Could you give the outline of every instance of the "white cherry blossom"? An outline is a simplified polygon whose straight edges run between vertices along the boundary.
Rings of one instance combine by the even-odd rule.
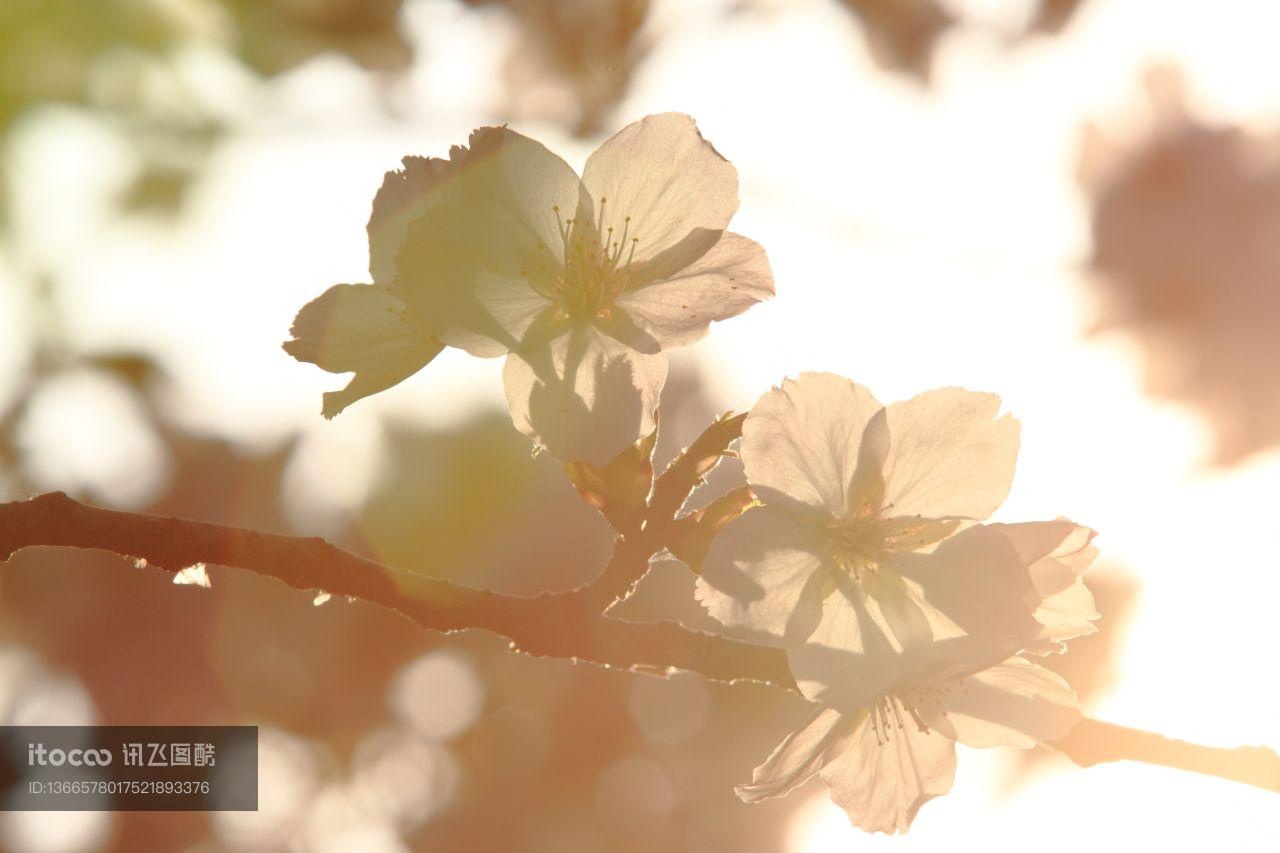
[[[1077,576],[1051,557],[1078,528],[1069,522],[1019,526],[981,525],[1007,496],[1013,475],[1020,429],[995,396],[951,388],[927,392],[905,402],[881,405],[867,389],[832,374],[806,373],[765,394],[745,419],[740,450],[749,484],[763,502],[724,527],[708,551],[697,586],[698,599],[730,632],[786,648],[794,678],[807,698],[853,708],[886,690],[907,663],[916,670],[1000,659],[1049,638],[1034,614],[1047,596],[1075,596]],[[1042,560],[1043,591],[1030,570]]]
[[[662,350],[699,340],[713,321],[733,316],[773,294],[772,276],[762,247],[725,229],[738,205],[736,171],[700,134],[689,116],[665,114],[647,117],[610,138],[588,160],[581,179],[565,162],[540,144],[504,127],[476,130],[456,176],[442,185],[441,200],[411,222],[397,261],[396,286],[412,317],[441,341],[485,358],[509,354],[503,378],[514,423],[561,459],[603,464],[654,427],[654,413],[667,370]]]
[[[1081,719],[1076,694],[1059,676],[1016,655],[996,665],[961,673],[943,671],[902,681],[858,707],[842,709],[821,707],[803,727],[787,737],[753,773],[752,783],[737,787],[738,796],[748,803],[784,794],[818,773],[828,787],[832,799],[845,810],[853,824],[869,832],[906,832],[922,804],[951,790],[956,764],[956,741],[975,747],[1011,746],[1025,748],[1062,737]]]

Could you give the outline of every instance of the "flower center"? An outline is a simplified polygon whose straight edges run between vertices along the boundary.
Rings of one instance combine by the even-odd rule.
[[[832,523],[828,529],[832,557],[839,567],[853,576],[855,580],[862,581],[865,575],[876,571],[890,554],[911,552],[936,543],[948,537],[960,523],[955,519],[930,519],[918,516],[884,518],[877,514],[863,512]]]
[[[541,278],[547,293],[569,317],[592,317],[605,313],[614,300],[627,286],[639,238],[632,235],[632,216],[623,216],[620,233],[613,225],[605,226],[607,198],[601,197],[595,219],[594,230],[572,217],[563,220],[559,205],[553,206],[561,241],[561,255],[564,263],[556,263],[545,245],[538,245]]]
[[[873,516],[860,516],[839,521],[829,528],[832,554],[837,565],[861,582],[864,572],[874,572],[887,554],[885,539],[879,519]]]
[[[930,729],[918,711],[918,706],[929,697],[923,694],[928,692],[928,688],[906,688],[882,696],[874,702],[869,714],[878,745],[883,745],[889,741],[895,729],[901,731],[908,725],[914,725],[921,733],[928,733]]]

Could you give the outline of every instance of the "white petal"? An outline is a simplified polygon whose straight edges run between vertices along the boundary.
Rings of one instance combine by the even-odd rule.
[[[636,237],[636,261],[643,261],[678,243],[696,228],[724,230],[738,207],[737,170],[700,136],[693,118],[686,115],[671,113],[652,115],[632,124],[605,142],[587,161],[582,180],[596,203],[603,201],[603,213],[596,216],[605,228],[614,227],[614,239],[620,239],[625,229],[627,242]]]
[[[735,787],[735,792],[744,802],[753,803],[767,798],[784,795],[819,771],[829,757],[828,752],[837,743],[851,721],[835,709],[823,708],[799,730],[791,734],[778,745],[764,763],[754,769],[751,783]]]
[[[387,172],[374,200],[367,228],[369,243],[369,270],[374,282],[389,286],[394,282],[397,255],[404,241],[409,223],[425,213],[440,200],[443,187],[465,160],[468,152],[465,148],[455,147],[451,153],[455,159],[448,160],[410,156],[403,158],[401,170]]]
[[[804,373],[761,396],[744,423],[740,450],[748,481],[765,500],[793,502],[843,515],[850,507],[864,430],[882,408],[869,390],[842,377],[826,373]]]
[[[419,324],[445,342],[482,357],[491,357],[517,348],[537,311],[549,303],[553,283],[563,265],[563,243],[559,224],[575,217],[590,219],[590,202],[576,174],[566,163],[539,143],[504,128],[483,128],[472,135],[470,152],[456,156],[463,161],[451,179],[441,183],[440,200],[410,223],[396,262],[396,286]]]
[[[324,394],[323,415],[330,419],[355,401],[391,387],[421,369],[443,349],[443,343],[414,330],[404,318],[404,304],[388,289],[376,285],[334,285],[301,309],[295,319],[291,331],[294,339],[284,344],[284,349],[299,360],[313,363],[325,370],[336,373],[354,372],[355,376],[344,390]]]
[[[957,388],[943,388],[886,407],[890,444],[884,470],[885,500],[896,516],[918,515],[935,518],[950,516],[985,519],[1005,500],[1012,482],[1019,444],[1019,423],[1008,415],[997,418],[1001,402],[995,395],[972,392]]]
[[[868,714],[850,739],[846,748],[821,770],[821,777],[830,789],[832,800],[845,809],[852,824],[868,832],[906,832],[919,809],[928,800],[946,793],[952,788],[956,763],[954,742],[933,730],[922,732],[907,719],[904,727],[878,732]]]
[[[804,643],[787,643],[786,651],[791,672],[801,693],[810,700],[844,708],[860,706],[897,685],[904,676],[903,651],[896,643],[885,617],[875,600],[863,594],[852,581],[835,574],[835,582],[823,591],[820,618]]]
[[[1032,584],[1026,563],[1008,538],[996,527],[976,525],[949,537],[929,553],[894,554],[886,562],[886,568],[912,583],[931,619],[934,641],[963,637],[968,638],[972,656],[982,652],[991,661],[1001,659],[1021,648],[1038,635],[1040,627],[1032,616],[1030,603]]]
[[[536,349],[526,349],[508,356],[504,369],[504,386],[514,425],[563,461],[584,461],[601,467],[655,427],[654,414],[667,371],[666,355],[644,355],[620,343],[591,326],[579,326]]]
[[[842,707],[856,706],[899,685],[927,680],[939,673],[970,672],[1005,659],[1035,639],[1041,631],[1026,601],[1032,585],[1024,564],[1009,539],[989,527],[975,526],[943,541],[931,554],[896,554],[862,583],[838,575],[837,588],[824,599],[821,619],[805,644],[787,648],[791,671],[806,698]]]
[[[739,235],[726,232],[705,254],[669,278],[644,285],[623,294],[615,303],[627,312],[665,348],[692,343],[706,334],[710,323],[740,314],[754,304],[771,297],[775,290],[767,257],[759,244]]]
[[[1082,718],[1076,694],[1063,679],[1049,670],[1019,657],[1012,657],[1004,662],[957,681],[941,694],[940,700],[959,741],[973,747],[1011,746],[1029,748],[1039,742],[1050,742],[1066,735]]]
[[[727,627],[765,633],[775,639],[800,630],[798,623],[807,615],[802,609],[802,594],[822,565],[821,540],[812,526],[804,523],[786,508],[762,506],[752,508],[725,526],[715,537],[705,559],[696,587],[696,594],[711,616]],[[816,588],[810,595],[816,608]]]
[[[1094,622],[1100,618],[1091,592],[1083,580],[1083,575],[1096,557],[1097,550],[1090,542],[1096,533],[1089,528],[1063,520],[991,526],[1001,531],[1018,549],[1024,561],[1029,562],[1029,570],[1034,586],[1035,619],[1043,625],[1042,642],[1033,646],[1033,650],[1040,653],[1061,651],[1063,641],[1096,632]]]

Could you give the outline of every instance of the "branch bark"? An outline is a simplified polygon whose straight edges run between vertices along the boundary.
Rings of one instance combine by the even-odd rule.
[[[50,546],[105,550],[173,573],[200,562],[238,568],[275,578],[300,590],[316,589],[366,600],[395,610],[428,629],[447,633],[471,629],[487,630],[509,639],[515,649],[533,655],[578,660],[640,672],[665,673],[674,667],[725,682],[753,681],[797,693],[782,651],[683,628],[675,623],[639,624],[612,619],[600,612],[598,596],[575,591],[531,597],[511,596],[462,586],[364,559],[318,538],[290,537],[175,518],[109,510],[84,505],[59,492],[0,505],[0,562],[25,548]],[[1206,774],[1280,792],[1280,756],[1264,747],[1225,749],[1190,744],[1151,733],[1087,719],[1069,735],[1051,746],[1083,767],[1109,761],[1132,760]],[[611,593],[641,577],[663,538],[659,531],[629,539],[620,538],[603,576]],[[684,500],[669,480],[663,507],[678,507]]]

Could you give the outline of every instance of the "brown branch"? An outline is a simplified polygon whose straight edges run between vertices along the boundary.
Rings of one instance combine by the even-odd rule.
[[[102,550],[137,559],[173,573],[200,562],[238,568],[274,578],[300,590],[314,589],[373,602],[403,614],[427,629],[443,632],[480,628],[509,639],[519,650],[532,655],[569,659],[640,671],[665,671],[672,666],[722,681],[754,681],[793,687],[784,654],[774,650],[688,629],[673,623],[638,624],[605,617],[591,601],[576,593],[512,596],[471,588],[367,560],[318,538],[290,537],[169,517],[123,512],[87,506],[58,492],[0,506],[0,561],[29,546],[56,546]],[[610,564],[620,572],[644,572],[650,556],[638,545],[621,539]]]
[[[316,589],[370,601],[395,610],[433,631],[486,630],[510,639],[518,650],[535,655],[583,661],[641,672],[691,671],[715,680],[759,682],[797,693],[782,651],[694,631],[672,623],[636,624],[608,618],[577,592],[527,597],[511,596],[470,588],[369,561],[317,538],[289,537],[179,519],[108,510],[84,505],[59,492],[0,506],[0,561],[25,548],[45,546],[98,549],[145,561],[172,573],[199,562],[233,567],[272,577],[301,590]],[[1280,756],[1263,747],[1224,749],[1184,743],[1150,733],[1086,719],[1070,735],[1051,745],[1081,766],[1130,759],[1228,779],[1280,792]],[[611,562],[618,577],[645,569],[650,555],[639,545],[621,540]]]
[[[655,483],[639,530],[619,536],[610,562],[596,579],[576,592],[586,606],[602,611],[630,595],[636,585],[648,570],[652,557],[674,539],[675,517],[693,490],[715,467],[728,452],[729,445],[740,437],[745,414],[727,414],[719,418],[671,463]],[[786,684],[792,683],[788,675]]]
[[[1165,766],[1231,780],[1280,793],[1280,758],[1273,750],[1263,747],[1216,748],[1170,739],[1154,733],[1129,728],[1086,718],[1066,737],[1050,745],[1083,768],[1106,762],[1129,760]]]

